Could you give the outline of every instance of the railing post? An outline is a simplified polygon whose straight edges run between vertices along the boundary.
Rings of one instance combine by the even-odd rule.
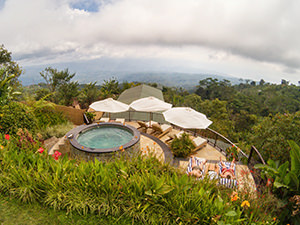
[[[214,146],[215,148],[217,141],[218,135],[216,133],[216,136]]]
[[[250,153],[248,158],[247,165],[249,165],[253,152],[254,150],[252,145],[251,148]]]
[[[129,121],[131,121],[130,114],[130,110],[128,111],[129,115]]]

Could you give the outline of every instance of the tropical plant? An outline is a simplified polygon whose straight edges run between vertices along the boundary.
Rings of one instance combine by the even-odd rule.
[[[85,112],[85,114],[89,122],[93,122],[95,115],[93,112]]]
[[[248,141],[258,149],[262,155],[263,159],[273,159],[274,161],[278,160],[282,163],[290,160],[289,155],[290,146],[286,140],[294,140],[299,146],[300,142],[299,136],[300,130],[300,112],[295,113],[287,113],[281,114],[279,113],[273,116],[266,117],[262,119],[259,123],[252,127],[252,131]]]
[[[60,104],[68,106],[72,105],[73,101],[76,99],[79,94],[79,90],[78,87],[79,85],[77,81],[76,82],[72,82],[66,83],[61,84],[58,89],[56,95],[56,102],[58,102]]]
[[[16,76],[13,74],[9,74],[7,71],[6,73],[4,68],[0,68],[0,106],[3,105],[7,104],[8,102],[12,100],[17,96],[21,94],[20,92],[17,92],[13,90],[13,85],[12,87],[11,83]]]
[[[62,70],[63,71],[58,71],[58,70],[50,67],[46,67],[44,71],[40,72],[42,79],[43,77],[50,92],[54,94],[50,96],[51,101],[58,103],[67,105],[71,105],[74,98],[75,98],[79,95],[78,86],[78,82],[71,82],[71,80],[75,75],[75,73],[71,74],[68,69]]]
[[[116,78],[112,78],[109,80],[104,80],[100,90],[101,90],[101,96],[102,98],[106,98],[110,97],[114,98],[118,95],[120,94],[120,90],[119,83]]]
[[[37,120],[35,116],[29,107],[22,103],[12,101],[5,105],[1,108],[0,109],[0,129],[1,133],[11,134],[15,134],[18,130],[20,128],[25,128],[31,131],[32,132],[36,132],[37,130]]]
[[[287,160],[285,163],[281,164],[277,161],[270,159],[267,161],[267,165],[259,164],[255,165],[255,169],[262,169],[262,177],[267,177],[269,185],[270,185],[272,181],[272,185],[274,192],[279,198],[283,199],[284,203],[286,204],[282,211],[281,216],[281,220],[287,222],[291,222],[297,225],[300,221],[300,179],[300,147],[293,141],[288,141],[291,148],[290,152],[291,164]],[[295,202],[298,204],[288,204],[294,196],[299,196],[299,200]]]
[[[173,153],[175,157],[184,157],[184,158],[192,154],[193,153],[193,149],[195,149],[195,146],[190,138],[189,134],[183,133],[180,138],[176,137],[173,140],[171,144],[171,150]]]
[[[83,89],[81,90],[78,99],[79,97],[79,103],[80,101],[81,108],[88,108],[90,104],[91,104],[99,99],[100,94],[100,90],[99,89],[96,85],[97,82],[92,82],[88,84],[85,84]]]
[[[14,61],[12,59],[12,53],[5,49],[4,45],[0,45],[0,68],[5,68],[5,72],[4,75],[7,71],[8,74],[13,74],[16,76],[12,79],[11,83],[13,87],[14,86],[18,85],[18,77],[21,75],[22,71],[18,64]],[[0,80],[4,79],[3,78],[1,74],[0,76]]]

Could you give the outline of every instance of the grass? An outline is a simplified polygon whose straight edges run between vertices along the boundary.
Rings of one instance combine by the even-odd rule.
[[[62,137],[69,131],[74,128],[74,126],[71,122],[67,122],[67,123],[55,125],[54,126],[50,126],[40,130],[39,132],[43,137],[45,139],[49,138],[54,136],[58,138]]]
[[[122,219],[115,218],[109,217],[111,216],[103,217],[89,214],[85,216],[76,214],[67,214],[64,210],[56,211],[47,207],[43,207],[38,204],[25,204],[1,195],[0,196],[0,224],[3,225],[19,224],[26,225],[39,225],[41,224],[46,225],[67,224],[74,225],[78,224],[82,225],[95,224],[120,224],[118,225],[126,224],[130,224],[133,222],[129,219],[121,218]]]

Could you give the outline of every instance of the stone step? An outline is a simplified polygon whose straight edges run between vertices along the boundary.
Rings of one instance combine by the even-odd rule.
[[[55,143],[53,147],[49,150],[48,154],[50,155],[54,154],[55,151],[61,151],[59,150],[66,148],[64,147],[65,145],[66,139],[67,138],[63,137],[59,139],[57,143]]]

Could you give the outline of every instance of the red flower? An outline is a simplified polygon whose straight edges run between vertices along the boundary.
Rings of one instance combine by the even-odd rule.
[[[44,150],[41,146],[38,150],[39,153],[43,153],[44,151]]]
[[[58,151],[54,151],[56,152],[52,155],[55,160],[58,160],[61,155],[62,154]]]
[[[10,139],[10,135],[9,134],[5,134],[5,139],[8,140]]]
[[[254,171],[252,170],[249,171],[252,173],[254,173]]]
[[[268,178],[266,186],[268,187],[272,185],[271,179],[269,178]]]

